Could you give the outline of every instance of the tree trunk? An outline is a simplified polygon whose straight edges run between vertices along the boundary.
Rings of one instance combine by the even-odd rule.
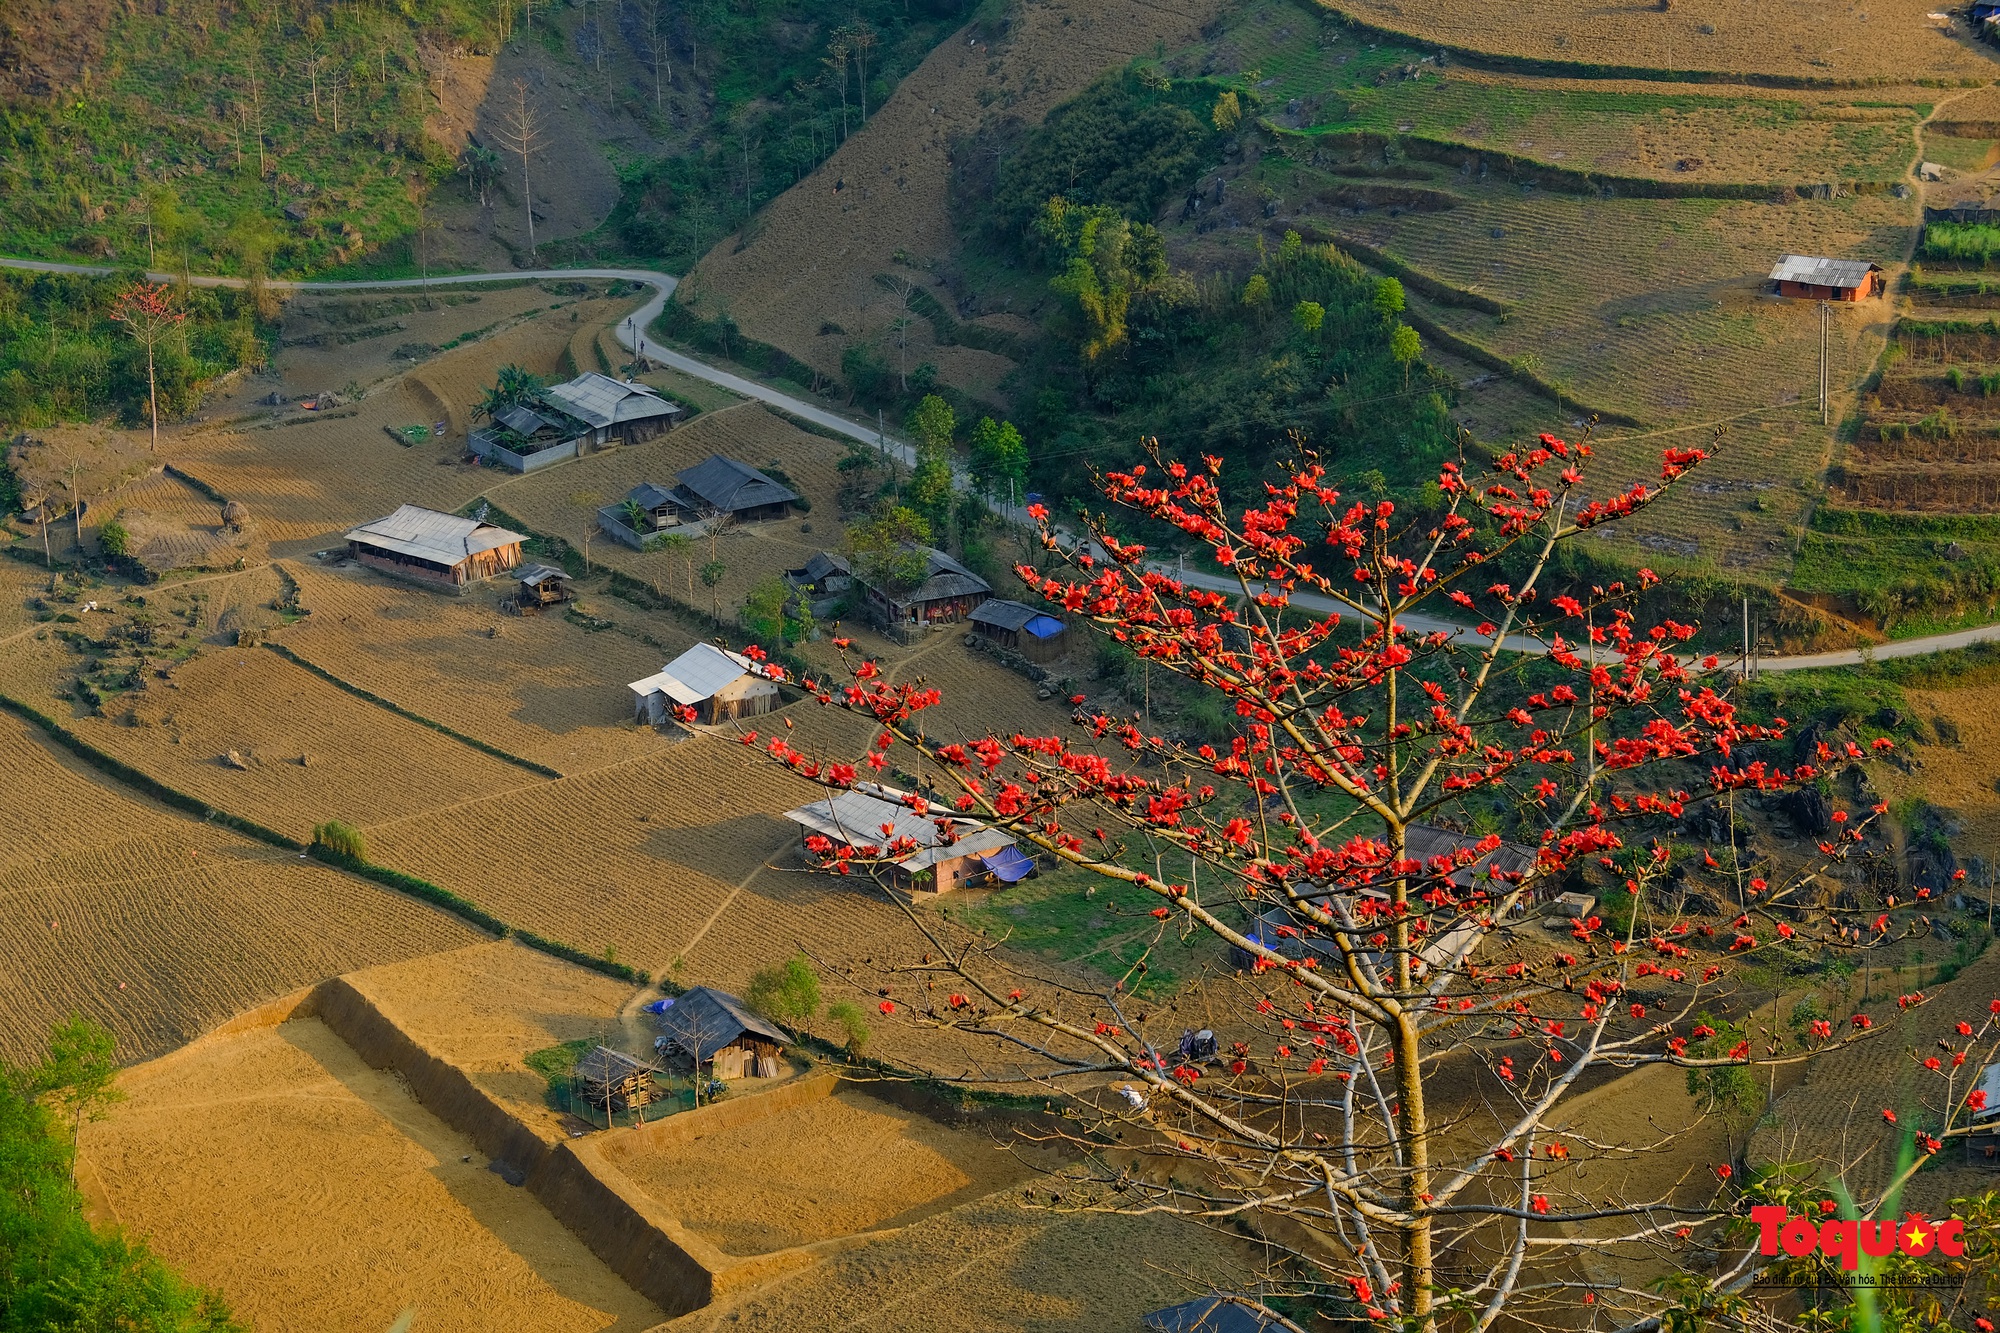
[[[158,424],[157,403],[157,394],[154,363],[154,345],[150,339],[147,344],[149,387],[149,401],[151,424],[151,436],[149,446],[149,453],[157,453]]]

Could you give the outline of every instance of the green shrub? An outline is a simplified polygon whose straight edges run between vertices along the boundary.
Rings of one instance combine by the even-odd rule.
[[[846,1050],[852,1055],[859,1056],[865,1047],[870,1035],[864,1014],[860,1007],[852,1002],[843,1000],[832,1004],[826,1009],[827,1017],[841,1027]]]
[[[1950,367],[1945,374],[1945,379],[1950,388],[1954,391],[1962,391],[1964,386],[1965,378],[1963,371],[1957,367]]]
[[[359,830],[341,820],[331,820],[314,826],[312,843],[338,856],[357,862],[364,862],[366,857],[364,840]]]
[[[99,530],[99,539],[101,550],[105,556],[114,559],[127,557],[131,550],[131,540],[129,530],[115,518],[104,523]]]
[[[796,1030],[808,1022],[819,1012],[821,1001],[818,977],[809,959],[801,952],[779,966],[762,970],[754,974],[744,996],[751,1006],[788,1028]]]

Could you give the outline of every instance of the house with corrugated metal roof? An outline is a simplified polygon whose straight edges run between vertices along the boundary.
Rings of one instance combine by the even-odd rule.
[[[942,551],[905,542],[904,551],[922,556],[924,575],[921,581],[907,590],[882,585],[858,574],[856,580],[864,588],[868,609],[878,622],[888,628],[909,629],[962,622],[992,595],[991,584]]]
[[[544,388],[538,393],[541,402],[573,419],[587,429],[589,445],[628,444],[649,439],[674,426],[686,410],[643,383],[617,380],[596,372],[586,372],[569,381]]]
[[[1884,291],[1885,281],[1881,266],[1870,261],[1838,259],[1787,254],[1780,257],[1768,276],[1776,294],[1797,299],[1828,300],[1856,302],[1874,297]]]
[[[365,566],[434,586],[456,589],[520,566],[525,536],[486,522],[405,504],[392,514],[347,532],[349,556]]]
[[[676,709],[694,708],[696,722],[711,724],[771,712],[780,697],[779,685],[759,672],[749,657],[703,642],[686,651],[654,675],[629,683],[635,698],[635,722],[659,726],[678,719]]]
[[[800,499],[795,492],[759,470],[726,456],[712,455],[704,461],[677,474],[678,490],[687,502],[742,523],[786,518]]]
[[[878,784],[865,783],[788,812],[785,817],[801,827],[806,857],[814,864],[834,864],[842,847],[871,862],[900,842],[907,848],[887,868],[895,885],[909,892],[940,892],[997,881],[1012,883],[1036,872],[1032,861],[1017,848],[1014,838],[1002,830],[953,815],[945,806],[929,806],[921,813],[913,807],[909,793]],[[830,847],[819,847],[814,840],[823,838]]]
[[[1066,645],[1066,625],[1062,620],[1030,605],[1008,599],[990,598],[974,608],[969,617],[974,634],[1034,661],[1045,661],[1060,655]]]

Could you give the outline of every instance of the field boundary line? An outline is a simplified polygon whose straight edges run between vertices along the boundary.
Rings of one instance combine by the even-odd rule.
[[[513,754],[454,729],[447,725],[407,709],[346,680],[302,657],[285,645],[265,640],[261,645],[280,657],[348,693],[395,715],[449,737],[478,751],[549,779],[558,780],[566,776],[556,769]]]

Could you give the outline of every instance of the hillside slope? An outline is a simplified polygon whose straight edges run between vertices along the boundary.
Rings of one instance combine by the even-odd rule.
[[[907,268],[927,268],[951,257],[959,242],[949,207],[952,146],[1001,116],[1033,125],[1103,72],[1157,47],[1188,44],[1222,8],[1218,0],[1053,0],[1020,4],[1001,22],[977,21],[937,48],[872,120],[811,176],[769,206],[745,236],[732,234],[709,251],[681,288],[681,300],[704,318],[728,314],[746,334],[779,347],[827,376],[839,375],[842,350],[852,341],[882,339],[904,305],[876,279],[901,263]],[[908,363],[933,362],[943,380],[976,397],[990,397],[1013,363],[999,355],[962,346],[933,346],[928,325],[919,319],[908,331]]]

